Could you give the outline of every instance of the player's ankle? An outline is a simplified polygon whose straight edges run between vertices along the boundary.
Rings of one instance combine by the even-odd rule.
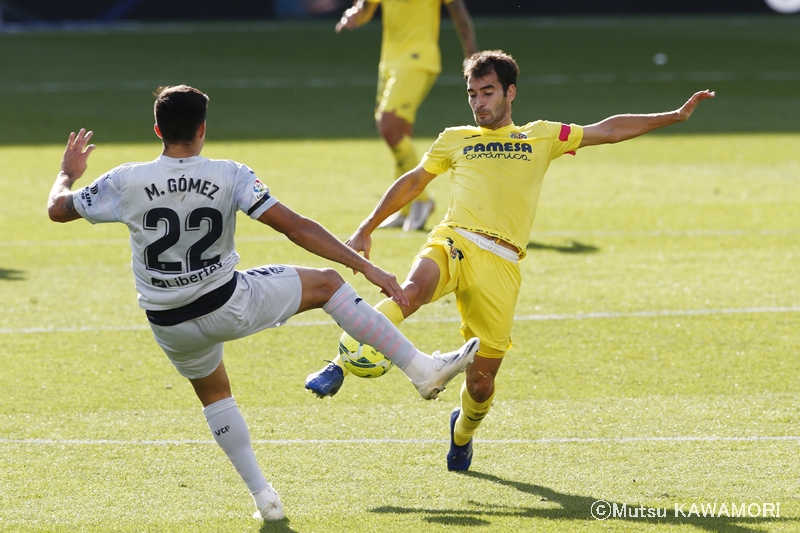
[[[344,376],[346,376],[349,374],[349,370],[344,366],[341,356],[337,354],[337,356],[331,361],[330,362],[338,366],[342,369]]]
[[[401,369],[406,376],[413,382],[418,383],[424,381],[429,377],[433,367],[431,356],[421,351],[417,350],[406,366]]]

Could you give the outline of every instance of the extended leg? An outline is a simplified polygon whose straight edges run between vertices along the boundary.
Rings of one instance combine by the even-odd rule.
[[[335,271],[330,270],[298,269],[303,287],[303,301],[307,302],[306,293],[319,295],[334,287],[339,286],[322,307],[337,323],[341,328],[358,342],[372,346],[379,351],[407,375],[424,399],[435,399],[453,377],[462,371],[472,360],[479,347],[479,339],[471,339],[459,350],[443,354],[436,353],[431,356],[417,350],[389,319],[364,302],[350,285],[345,283]],[[305,307],[301,302],[301,311]],[[311,308],[309,300],[307,308]]]
[[[390,299],[384,299],[375,306],[375,310],[385,316],[394,326],[398,326],[406,318],[415,312],[423,305],[431,301],[440,277],[440,270],[436,262],[428,258],[419,258],[414,264],[403,286],[409,301],[409,306],[401,306]],[[320,398],[336,395],[342,384],[347,373],[341,362],[341,358],[338,354],[331,362],[320,370],[309,375],[306,380],[304,387]],[[348,344],[352,338],[348,333],[344,332],[339,341]]]
[[[412,139],[413,125],[393,112],[382,112],[377,123],[378,130],[390,148],[395,162],[395,179],[416,167],[420,160],[413,145]],[[385,220],[380,227],[384,228],[401,227],[406,231],[417,230],[422,228],[433,210],[434,204],[427,191],[423,191],[414,200],[399,211]]]
[[[461,390],[461,405],[452,411],[450,420],[451,442],[450,450],[447,455],[448,470],[467,470],[471,464],[472,456],[472,438],[475,432],[490,409],[494,395],[494,380],[503,358],[489,358],[478,355],[468,369],[465,382]]]
[[[223,362],[210,376],[190,380],[204,408],[203,412],[215,440],[225,453],[249,489],[258,510],[254,516],[266,520],[278,520],[284,517],[282,506],[278,495],[262,474],[253,450],[248,427],[231,393],[230,383]]]

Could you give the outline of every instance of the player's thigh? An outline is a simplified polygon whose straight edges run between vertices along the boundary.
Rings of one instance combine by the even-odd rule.
[[[380,115],[379,110],[381,107],[386,89],[386,85],[388,78],[388,73],[386,69],[382,67],[379,67],[375,106],[375,115],[376,121],[378,120]]]
[[[511,335],[517,299],[521,282],[521,278],[518,265],[487,251],[483,251],[469,258],[469,267],[462,275],[464,289],[456,294],[457,303],[462,319],[461,331],[465,338],[479,337],[481,341],[481,348],[479,352],[482,356],[490,358],[501,358],[512,345]]]
[[[407,279],[403,286],[416,285],[416,289],[419,293],[419,300],[422,305],[438,300],[447,294],[454,292],[457,288],[459,267],[457,258],[453,258],[445,245],[436,238],[429,240],[416,256],[411,270]]]
[[[220,308],[207,315],[172,326],[159,326],[151,324],[154,336],[165,353],[181,375],[190,379],[205,378],[217,369],[223,357],[223,343],[250,335],[259,331],[281,325],[297,312],[300,303],[302,289],[298,273],[293,267],[281,265],[270,265],[236,273],[237,286],[229,300]]]
[[[224,342],[244,337],[268,328],[276,327],[284,323],[297,312],[301,301],[302,288],[299,275],[295,267],[284,265],[268,265],[236,273],[238,277],[237,287],[230,299],[219,309],[208,315],[196,319],[198,325],[205,337],[214,342]]]
[[[208,338],[203,332],[196,319],[171,326],[160,326],[150,323],[155,339],[165,354],[180,374],[190,380],[204,378],[210,375],[216,370],[223,358],[223,343]]]
[[[440,274],[442,270],[437,261],[427,256],[418,256],[414,261],[411,269],[406,280],[402,286],[409,300],[409,304],[408,308],[404,308],[404,314],[406,317],[415,312],[422,306],[432,301],[435,292],[440,283]],[[437,253],[435,249],[429,251],[432,253]]]
[[[417,111],[437,79],[438,74],[415,69],[391,69],[384,73],[386,77],[376,110],[376,120],[379,121],[382,113],[393,113],[410,124],[415,124]]]

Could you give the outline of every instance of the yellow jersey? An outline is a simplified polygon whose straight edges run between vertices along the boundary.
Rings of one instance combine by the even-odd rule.
[[[366,0],[370,2],[381,4],[383,26],[380,67],[386,69],[414,68],[436,73],[441,72],[441,57],[438,43],[440,27],[441,5],[449,3],[454,0]]]
[[[451,169],[451,200],[443,223],[448,226],[461,228],[499,238],[516,246],[523,258],[529,240],[544,176],[551,161],[566,153],[574,153],[583,138],[582,126],[543,121],[536,121],[521,126],[511,125],[495,130],[474,126],[448,128],[441,133],[428,152],[423,157],[421,163],[426,172],[439,175]]]

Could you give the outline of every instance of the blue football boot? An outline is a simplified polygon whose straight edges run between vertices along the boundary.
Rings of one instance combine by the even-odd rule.
[[[470,467],[473,455],[472,439],[466,444],[462,446],[456,445],[454,441],[454,430],[456,422],[461,412],[460,408],[456,407],[452,412],[450,418],[450,448],[447,457],[447,466],[449,471],[466,471]]]
[[[310,374],[305,381],[305,388],[320,398],[335,395],[342,386],[344,379],[344,374],[342,368],[330,361],[324,368],[317,372]]]

